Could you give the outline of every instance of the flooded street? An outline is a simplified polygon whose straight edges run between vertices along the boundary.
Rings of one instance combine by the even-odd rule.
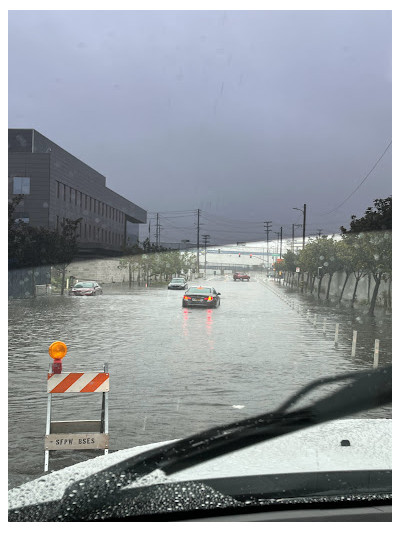
[[[97,297],[54,297],[9,301],[9,487],[43,474],[46,413],[46,382],[49,363],[48,346],[59,339],[67,344],[68,352],[63,361],[63,372],[102,370],[103,362],[108,362],[110,375],[109,414],[111,451],[143,444],[183,437],[211,426],[236,420],[274,409],[302,386],[317,378],[359,369],[372,368],[374,339],[380,338],[380,364],[391,363],[391,319],[387,316],[370,319],[357,312],[345,310],[338,316],[337,310],[317,305],[271,281],[257,280],[235,283],[229,276],[213,278],[202,284],[214,286],[221,294],[221,306],[216,309],[182,309],[181,304],[183,291],[168,291],[166,287],[140,288],[104,287],[104,295]],[[68,394],[54,396],[53,420],[98,419],[100,412],[101,394]],[[50,471],[93,456],[99,452],[56,452],[50,458]],[[351,332],[358,324],[358,342],[356,356],[351,358]],[[371,413],[362,413],[358,416],[391,417],[390,407]],[[333,334],[335,321],[341,321],[339,345],[334,347]],[[321,317],[327,317],[327,335],[322,335]],[[315,313],[320,314],[315,328],[312,321]],[[309,308],[310,320],[305,317]]]

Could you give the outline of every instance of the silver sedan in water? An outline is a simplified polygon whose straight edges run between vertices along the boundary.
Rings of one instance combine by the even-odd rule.
[[[69,294],[76,296],[95,296],[103,293],[101,286],[97,282],[93,281],[86,281],[84,282],[80,282],[76,283],[72,289]]]
[[[173,278],[169,284],[168,287],[168,289],[177,290],[183,290],[187,288],[188,286],[186,281],[185,278]]]

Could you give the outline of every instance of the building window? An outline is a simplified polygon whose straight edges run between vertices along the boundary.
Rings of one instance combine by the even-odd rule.
[[[30,194],[30,178],[28,177],[14,177],[13,180],[13,194]]]

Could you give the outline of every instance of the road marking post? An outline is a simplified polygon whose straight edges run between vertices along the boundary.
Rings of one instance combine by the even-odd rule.
[[[336,348],[338,345],[339,326],[339,323],[336,323],[335,332],[335,337],[334,344]]]
[[[49,352],[55,361],[49,368],[47,379],[47,408],[45,442],[45,458],[44,471],[47,472],[49,468],[50,451],[63,450],[78,450],[87,449],[104,450],[104,454],[108,455],[109,441],[108,395],[109,389],[109,382],[108,363],[104,364],[102,372],[74,372],[68,373],[62,372],[62,366],[58,351],[55,358],[51,353],[49,348]],[[52,395],[65,393],[102,393],[101,413],[100,420],[73,420],[53,421],[51,415]],[[65,354],[67,350],[65,346]]]
[[[373,368],[377,368],[379,363],[379,339],[375,339],[374,353],[374,357]]]
[[[351,356],[354,357],[356,352],[357,333],[357,331],[355,330],[353,330],[352,348],[351,352]]]

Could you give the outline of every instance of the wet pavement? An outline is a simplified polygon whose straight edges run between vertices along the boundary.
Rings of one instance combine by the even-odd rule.
[[[213,284],[221,294],[221,306],[216,309],[185,309],[181,307],[182,291],[168,291],[165,286],[128,288],[121,286],[104,287],[104,295],[94,298],[61,296],[9,301],[9,487],[43,474],[46,412],[46,380],[49,363],[48,346],[57,339],[67,343],[68,353],[63,362],[63,371],[102,370],[103,362],[108,362],[110,375],[109,411],[110,425],[110,449],[114,450],[186,436],[215,425],[237,420],[276,408],[291,394],[314,379],[357,369],[372,368],[375,337],[380,340],[380,364],[391,363],[391,316],[379,310],[374,318],[367,317],[365,310],[354,310],[318,302],[274,282],[263,280],[236,283],[229,277],[215,277],[202,284]],[[99,418],[101,395],[69,394],[54,396],[53,419],[59,420]],[[51,456],[50,469],[57,469],[93,456],[100,452],[56,452]],[[357,416],[391,417],[390,406]],[[358,330],[356,356],[351,356],[352,329]],[[340,323],[338,347],[334,345],[335,323]],[[326,317],[326,332],[321,331]]]

